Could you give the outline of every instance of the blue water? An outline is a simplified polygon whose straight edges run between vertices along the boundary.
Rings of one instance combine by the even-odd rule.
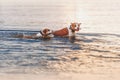
[[[21,30],[0,30],[0,71],[3,72],[7,72],[12,69],[17,68],[18,68],[17,72],[21,71],[19,69],[20,68],[22,67],[23,69],[26,68],[39,67],[39,68],[43,67],[43,68],[47,66],[44,65],[44,67],[39,62],[46,60],[46,61],[53,60],[53,61],[57,59],[54,58],[63,55],[68,54],[72,51],[75,51],[80,49],[79,45],[75,43],[71,43],[68,38],[53,38],[49,40],[37,39],[29,39],[17,38],[13,37],[18,34],[22,34],[29,35],[39,32],[37,31]],[[4,69],[6,70],[3,70]]]
[[[49,61],[53,61],[53,62],[58,60],[56,57],[63,55],[72,53],[78,51],[76,50],[81,50],[80,45],[80,41],[78,45],[75,41],[75,43],[71,43],[68,38],[56,38],[56,37],[49,40],[35,39],[28,39],[16,38],[13,36],[19,34],[23,34],[30,35],[39,32],[39,30],[47,27],[53,30],[60,29],[64,27],[68,27],[69,26],[71,22],[77,21],[76,19],[83,22],[81,26],[82,30],[80,32],[83,36],[79,35],[76,36],[85,43],[94,41],[94,39],[99,39],[103,34],[97,35],[99,34],[92,34],[88,33],[89,32],[93,32],[104,33],[108,32],[113,33],[117,33],[117,35],[120,31],[118,22],[120,18],[119,17],[119,11],[118,7],[111,8],[114,4],[111,7],[111,3],[107,8],[105,3],[104,7],[100,2],[100,5],[94,7],[94,4],[98,4],[99,3],[91,2],[89,3],[85,1],[84,3],[82,0],[80,4],[78,0],[77,6],[79,7],[75,7],[75,6],[72,2],[72,4],[67,3],[67,2],[61,5],[62,4],[50,5],[28,5],[0,5],[0,72],[24,72],[26,72],[21,70],[26,70],[26,68],[30,68],[31,69],[36,67],[39,68],[45,68],[47,64],[42,64]],[[96,38],[88,39],[84,36],[92,36]],[[86,33],[87,34],[82,34],[81,32],[88,32]],[[17,71],[14,71],[14,69],[17,69]],[[86,4],[90,4],[91,5],[86,5]],[[119,36],[120,35],[116,36],[119,37]]]
[[[49,40],[35,39],[29,39],[15,38],[14,36],[18,34],[22,34],[29,35],[36,33],[41,29],[46,28],[46,27],[52,29],[52,30],[65,27],[70,25],[71,20],[75,19],[74,18],[74,7],[72,6],[58,5],[54,6],[44,5],[43,6],[39,5],[33,5],[35,6],[29,5],[4,5],[0,6],[0,72],[9,72],[9,70],[15,69],[17,68],[19,73],[20,70],[18,69],[21,68],[24,70],[24,68],[33,67],[37,67],[41,68],[42,67],[44,68],[45,66],[41,66],[41,62],[45,60],[49,61],[50,60],[56,60],[55,57],[66,54],[70,53],[71,51],[75,51],[80,49],[78,44],[74,43],[72,43],[67,39],[69,38],[53,38]],[[69,25],[67,24],[68,22],[69,24]]]

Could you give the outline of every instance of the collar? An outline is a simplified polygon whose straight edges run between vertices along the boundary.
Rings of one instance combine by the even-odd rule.
[[[43,36],[44,35],[42,31],[40,29],[40,34]]]

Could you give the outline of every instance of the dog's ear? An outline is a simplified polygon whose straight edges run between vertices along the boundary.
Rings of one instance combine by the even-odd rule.
[[[83,23],[78,23],[80,25]]]
[[[78,27],[81,27],[79,26],[83,23],[78,23]]]

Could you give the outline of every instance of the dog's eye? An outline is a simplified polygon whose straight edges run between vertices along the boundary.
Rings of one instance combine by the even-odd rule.
[[[76,24],[75,27],[77,26]]]
[[[76,28],[76,25],[75,26]]]
[[[78,27],[78,24],[76,24],[76,27]]]

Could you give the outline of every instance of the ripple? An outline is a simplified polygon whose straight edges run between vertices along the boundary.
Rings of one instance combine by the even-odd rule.
[[[0,42],[1,40],[0,46],[1,44],[0,49],[0,64],[1,64],[0,68],[5,67],[12,67],[16,66],[18,67],[22,66],[25,67],[30,66],[28,67],[37,66],[39,65],[39,68],[41,63],[38,64],[39,61],[44,60],[49,60],[47,61],[51,60],[55,61],[56,60],[60,60],[55,57],[66,54],[72,50],[76,50],[80,49],[78,44],[70,43],[68,39],[69,38],[55,38],[57,37],[50,39],[52,40],[47,40],[45,41],[41,39],[27,39],[15,38],[12,36],[19,34],[23,34],[30,35],[38,32],[36,31],[20,30],[0,30]]]

